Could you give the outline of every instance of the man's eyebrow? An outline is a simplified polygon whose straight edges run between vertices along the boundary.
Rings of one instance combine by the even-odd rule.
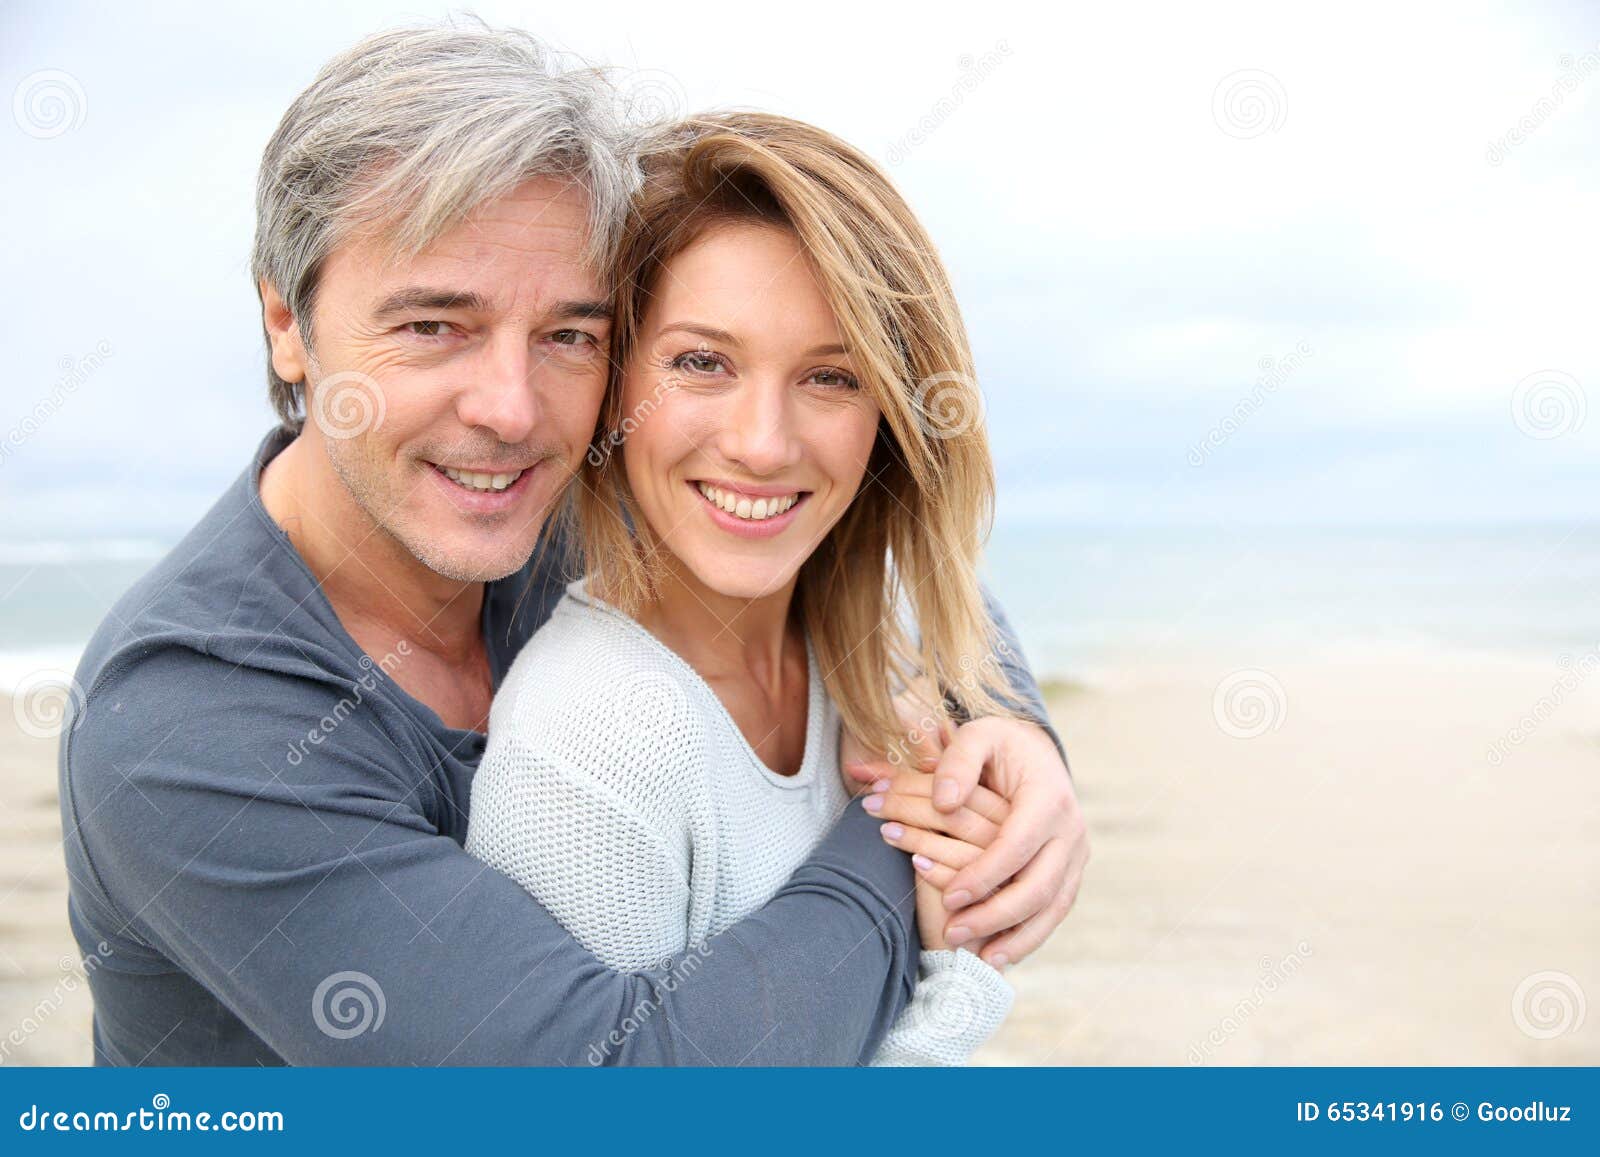
[[[483,312],[489,309],[489,301],[476,291],[462,291],[415,287],[409,287],[397,291],[382,300],[374,310],[374,315],[379,317],[418,310],[463,310]]]
[[[665,333],[677,331],[684,332],[715,342],[731,345],[742,345],[734,335],[724,330],[691,322],[683,322],[668,325],[663,327],[660,332]]]
[[[434,310],[462,310],[474,312],[490,312],[490,300],[476,291],[462,291],[421,287],[409,287],[397,291],[380,301],[374,310],[374,316],[381,317],[410,312]],[[610,320],[614,314],[611,304],[603,300],[573,299],[553,303],[550,316],[563,319],[576,318]]]
[[[611,302],[600,300],[569,300],[556,303],[552,310],[552,316],[564,318],[586,318],[600,320],[612,320],[614,312]]]

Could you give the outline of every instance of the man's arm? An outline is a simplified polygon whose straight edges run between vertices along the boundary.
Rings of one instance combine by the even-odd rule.
[[[147,657],[94,688],[66,749],[69,812],[109,902],[133,935],[146,940],[216,995],[287,1061],[297,1064],[857,1064],[870,1057],[910,995],[918,951],[907,857],[884,844],[870,818],[853,808],[768,905],[702,947],[647,973],[623,974],[604,968],[516,883],[471,857],[427,821],[423,802],[436,789],[424,754],[393,735],[405,722],[383,719],[378,699],[360,705],[296,762],[284,755],[340,696],[340,687],[225,664],[176,647]],[[386,1013],[379,1031],[332,1036],[312,1005],[319,986],[340,972],[362,972],[382,990]]]
[[[1002,607],[991,591],[984,588],[985,607],[995,628],[994,653],[1015,696],[1011,706],[1022,716],[1034,722],[1044,729],[1055,745],[1064,765],[1068,763],[1064,745],[1050,719],[1041,691],[1024,655],[1021,644]]]

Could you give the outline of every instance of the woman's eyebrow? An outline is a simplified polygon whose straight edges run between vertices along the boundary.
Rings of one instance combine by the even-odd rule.
[[[737,346],[742,344],[737,337],[727,331],[691,322],[679,322],[666,325],[658,332],[662,334],[675,331],[686,332],[716,342]],[[835,342],[820,344],[804,351],[800,356],[807,357],[846,355],[850,352],[844,345]]]
[[[683,322],[666,325],[659,332],[663,334],[676,331],[686,332],[703,338],[707,340],[737,346],[742,344],[733,334],[724,330],[691,322]]]

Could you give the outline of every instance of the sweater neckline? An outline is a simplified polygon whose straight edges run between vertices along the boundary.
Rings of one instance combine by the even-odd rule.
[[[818,769],[823,760],[824,729],[827,703],[826,692],[809,632],[805,633],[807,660],[807,713],[804,749],[800,766],[792,775],[779,773],[768,766],[756,751],[714,689],[690,663],[633,617],[588,590],[586,579],[580,578],[569,583],[566,589],[569,598],[616,619],[627,629],[641,637],[708,697],[719,717],[734,734],[752,766],[772,785],[785,788],[807,787],[818,777]]]

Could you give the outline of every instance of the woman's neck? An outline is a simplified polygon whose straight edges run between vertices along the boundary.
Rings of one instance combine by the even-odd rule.
[[[795,579],[776,592],[755,598],[729,597],[710,588],[681,566],[669,563],[657,584],[656,598],[638,609],[637,620],[683,658],[714,686],[722,679],[737,678],[753,681],[772,702],[782,701],[786,691],[786,675],[793,675],[798,655],[800,672],[806,670],[803,633],[791,615]]]

